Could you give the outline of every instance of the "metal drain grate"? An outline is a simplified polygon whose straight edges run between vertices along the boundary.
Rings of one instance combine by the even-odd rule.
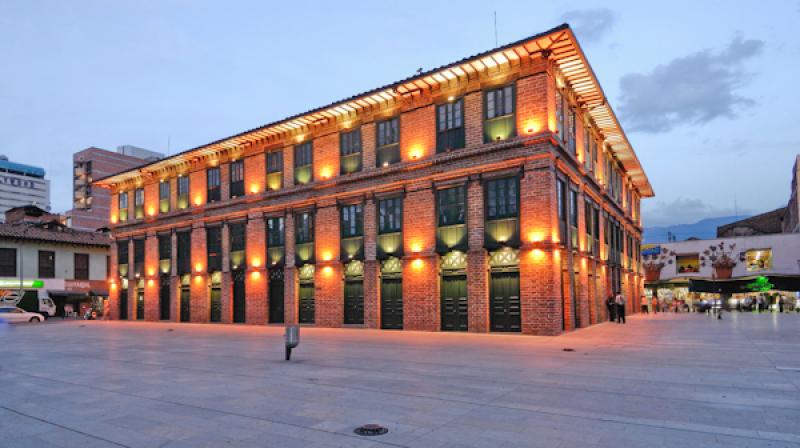
[[[353,433],[363,436],[372,436],[383,435],[388,433],[388,429],[380,425],[376,424],[366,424],[355,429]]]

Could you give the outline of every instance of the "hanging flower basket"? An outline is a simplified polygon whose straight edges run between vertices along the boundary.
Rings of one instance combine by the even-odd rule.
[[[715,275],[716,279],[730,279],[732,276],[733,267],[729,266],[716,266],[718,267],[714,267]]]
[[[661,268],[656,269],[650,268],[652,269],[645,268],[645,281],[652,282],[660,280]]]

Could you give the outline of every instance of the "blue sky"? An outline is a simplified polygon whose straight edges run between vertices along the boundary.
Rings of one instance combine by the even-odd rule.
[[[606,2],[552,1],[447,2],[333,2],[79,1],[0,0],[0,152],[19,162],[42,165],[51,179],[54,210],[71,208],[71,153],[92,145],[111,149],[125,143],[156,150],[174,153],[409,76],[419,68],[428,69],[494,47],[493,11],[497,12],[500,45],[570,21],[574,28],[658,195],[642,204],[646,226],[679,223],[732,213],[736,202],[740,213],[756,213],[784,206],[788,198],[791,166],[800,147],[795,108],[798,103],[796,80],[800,72],[800,42],[794,31],[800,19],[800,1]]]

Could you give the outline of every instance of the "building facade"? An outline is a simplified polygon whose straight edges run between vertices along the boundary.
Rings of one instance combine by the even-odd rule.
[[[116,152],[94,147],[88,148],[73,154],[73,208],[67,214],[71,227],[80,230],[94,231],[100,228],[107,227],[109,223],[110,207],[110,195],[107,189],[94,189],[91,181],[135,168],[149,162],[160,159],[163,155],[127,145],[119,146]]]
[[[783,232],[792,233],[796,233],[800,232],[800,155],[797,155],[792,170],[792,177],[790,185],[790,195],[783,221]]]
[[[110,238],[107,234],[74,230],[66,227],[61,216],[49,214],[33,205],[8,210],[8,221],[0,225],[0,289],[17,291],[21,290],[25,296],[48,297],[53,299],[57,307],[57,315],[64,315],[65,309],[71,308],[78,314],[82,305],[87,306],[95,305],[102,312],[103,300],[107,298],[107,281],[110,264],[109,253]]]
[[[627,295],[632,312],[643,286],[639,270],[640,198],[653,196],[648,180],[568,25],[290,118],[230,137],[95,183],[111,190],[112,268],[110,308],[112,318],[201,322],[287,323],[435,331],[514,331],[529,334],[555,335],[604,320],[603,300],[617,289]]]
[[[5,222],[5,212],[10,209],[21,206],[34,205],[46,210],[50,210],[50,185],[49,180],[45,178],[45,169],[38,167],[12,162],[5,156],[0,156],[0,222]]]

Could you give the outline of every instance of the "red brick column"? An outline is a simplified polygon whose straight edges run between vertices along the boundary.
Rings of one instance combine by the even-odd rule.
[[[404,242],[403,281],[402,285],[404,305],[404,329],[411,330],[438,331],[440,327],[440,305],[438,257],[435,251],[435,201],[432,186],[428,181],[409,186],[404,202],[403,224]]]
[[[489,290],[488,255],[483,246],[485,225],[484,214],[484,203],[483,186],[478,177],[469,181],[467,189],[467,220],[469,249],[467,255],[468,282],[467,287],[468,309],[468,329],[472,332],[488,332],[490,328]]]
[[[207,253],[206,230],[202,223],[196,223],[192,228],[191,239],[192,275],[190,289],[191,302],[190,307],[191,309],[190,313],[191,321],[204,323],[209,322],[210,316],[209,286],[210,278],[206,272],[207,266]]]
[[[367,171],[376,169],[376,135],[375,122],[364,124],[361,128],[362,140],[362,170]]]
[[[294,213],[290,211],[286,214],[284,226],[285,232],[285,263],[286,265],[284,273],[284,320],[286,324],[298,324],[298,279],[297,270],[295,266],[295,221]]]
[[[206,179],[207,179],[206,166],[190,173],[190,179],[189,183],[190,193],[190,201],[191,207],[198,207],[206,204],[207,196],[207,188]]]
[[[150,321],[155,321],[159,320],[159,288],[158,265],[158,240],[155,233],[148,233],[145,240],[145,283],[144,296],[145,320]]]
[[[145,199],[144,206],[145,219],[155,217],[159,212],[159,182],[155,181],[145,185],[144,188]]]
[[[313,170],[314,174],[313,181],[319,181],[329,179],[339,176],[340,168],[339,133],[333,133],[321,137],[315,138],[313,142]]]
[[[265,191],[266,171],[265,162],[265,154],[262,152],[244,158],[245,194],[257,194]]]
[[[219,165],[220,169],[220,196],[222,202],[230,198],[230,163],[224,163]],[[225,314],[223,310],[223,323]]]
[[[436,144],[435,109],[435,105],[430,105],[403,113],[400,117],[400,137],[401,157],[402,161],[407,161],[429,157],[435,153]]]
[[[562,333],[561,271],[562,255],[558,248],[557,237],[557,216],[556,185],[554,168],[550,159],[539,159],[526,163],[524,175],[520,180],[520,226],[523,246],[520,252],[520,288],[522,332],[526,334],[547,335],[556,335]]]
[[[104,313],[104,320],[119,320],[119,297],[121,281],[119,274],[118,262],[117,241],[112,237],[109,249],[110,264],[107,282],[109,281],[108,313]]]
[[[265,243],[266,239],[265,230],[265,221],[259,213],[249,217],[246,230],[246,247],[248,272],[245,279],[246,301],[246,321],[250,324],[266,324],[268,316],[267,293],[268,276],[265,268]]]
[[[377,229],[376,206],[375,200],[371,197],[366,200],[364,207],[364,248],[365,254],[363,284],[364,300],[364,323],[366,328],[380,328],[379,266],[380,263],[376,260],[377,242]],[[371,126],[374,132],[374,126]]]
[[[171,237],[171,252],[170,293],[171,306],[170,315],[170,320],[174,322],[180,322],[180,278],[177,274],[177,233],[172,232]],[[171,191],[171,196],[175,198],[174,192]],[[176,186],[174,181],[172,186]]]
[[[469,94],[464,97],[464,118],[466,145],[467,148],[472,148],[483,144],[483,122],[482,99],[482,91],[478,91]]]
[[[548,89],[548,76],[546,72],[541,72],[518,80],[516,84],[517,102],[517,127],[518,135],[535,134],[548,129],[548,109],[549,99],[547,95]]]
[[[294,146],[288,146],[280,150],[283,151],[283,188],[289,187],[295,185],[294,180]]]
[[[327,204],[320,204],[315,217],[315,248],[317,263],[315,274],[315,321],[317,326],[326,327],[339,327],[343,324],[344,311],[343,264],[339,261],[340,251],[340,238],[339,211],[334,202]]]
[[[128,241],[128,252],[129,258],[128,262],[129,270],[128,279],[129,277],[128,288],[128,320],[136,320],[136,302],[137,280],[134,274],[134,262],[135,258],[134,243],[134,238],[130,238]],[[131,216],[132,218],[133,208],[131,208]],[[130,202],[133,203],[132,197]]]

